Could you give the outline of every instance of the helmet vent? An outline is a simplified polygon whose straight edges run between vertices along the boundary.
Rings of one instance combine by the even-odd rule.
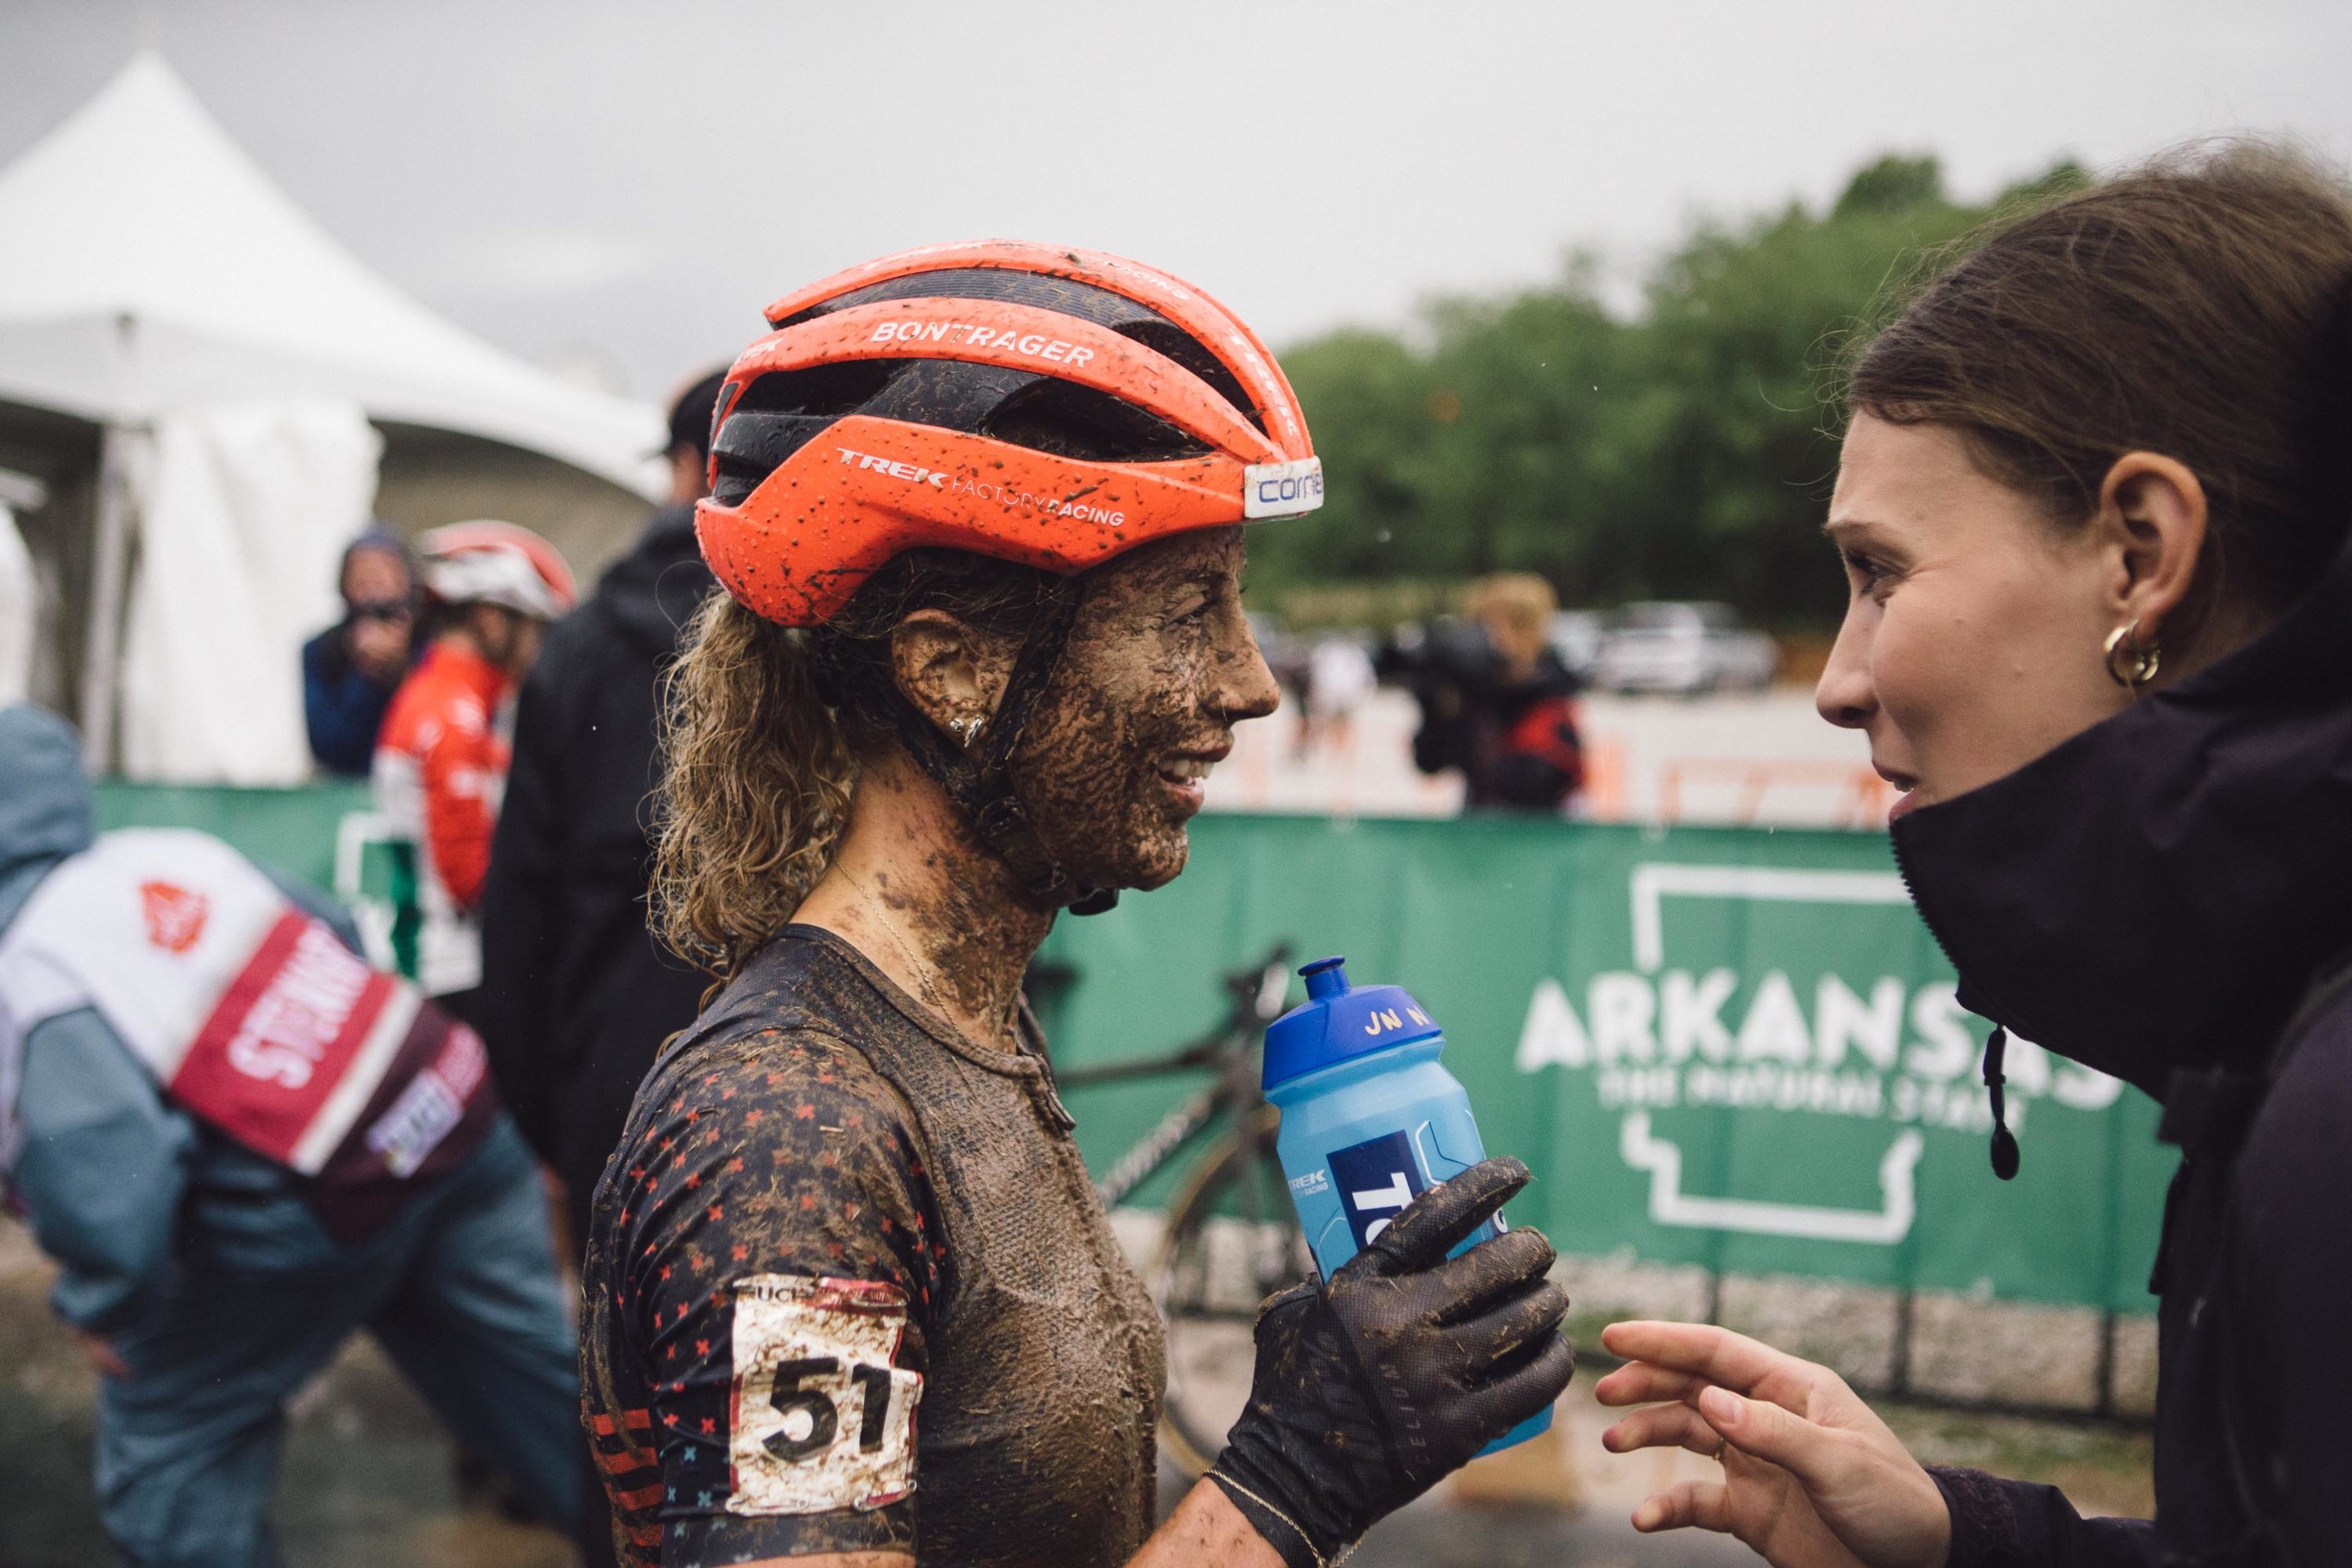
[[[907,360],[845,362],[761,375],[743,390],[721,423],[712,444],[713,499],[723,505],[739,505],[778,467],[841,416],[856,411],[887,388]]]
[[[713,445],[713,500],[723,506],[738,506],[778,467],[837,419],[832,415],[812,416],[737,411],[724,422]]]
[[[1137,405],[1089,387],[1028,372],[958,361],[895,359],[846,362],[760,376],[746,388],[722,422],[713,447],[715,501],[738,506],[778,467],[841,416],[860,414],[956,430],[1076,460],[1097,462],[1162,461],[1203,456],[1211,449],[1184,431]]]
[[[835,296],[772,324],[776,331],[845,309],[874,303],[913,299],[961,299],[1016,304],[1057,311],[1116,331],[1131,321],[1165,320],[1149,307],[1097,285],[1035,272],[992,268],[964,268],[916,273],[878,282]]]
[[[1249,399],[1235,374],[1200,341],[1172,322],[1155,316],[1149,320],[1124,324],[1115,328],[1123,335],[1171,359],[1209,384],[1262,434],[1266,434],[1263,415]]]
[[[1097,285],[1041,273],[994,268],[963,268],[916,273],[882,281],[828,299],[772,323],[776,331],[855,306],[908,299],[964,299],[1019,304],[1070,315],[1120,333],[1167,357],[1202,379],[1264,435],[1265,419],[1244,391],[1237,376],[1205,343],[1150,307]]]
[[[887,387],[906,359],[852,360],[761,375],[747,387],[730,414],[755,412],[838,416],[855,412]]]
[[[1135,405],[1093,388],[1050,377],[1040,377],[1003,402],[978,426],[980,435],[1060,457],[1089,462],[1134,462],[1169,460],[1206,455],[1211,449],[1178,427]]]

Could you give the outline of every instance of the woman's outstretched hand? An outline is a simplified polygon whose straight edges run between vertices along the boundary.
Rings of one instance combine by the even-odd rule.
[[[1645,1447],[1678,1447],[1721,1460],[1722,1481],[1682,1481],[1642,1502],[1631,1521],[1643,1532],[1694,1527],[1731,1534],[1779,1568],[1864,1564],[1870,1568],[1943,1568],[1950,1548],[1949,1511],[1936,1484],[1887,1427],[1835,1373],[1724,1329],[1696,1324],[1633,1321],[1608,1326],[1601,1342],[1627,1363],[1597,1383],[1595,1395],[1604,1406],[1645,1405],[1603,1433],[1603,1447],[1619,1454]]]

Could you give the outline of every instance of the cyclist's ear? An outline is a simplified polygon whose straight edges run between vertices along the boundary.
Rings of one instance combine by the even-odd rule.
[[[1388,1274],[1415,1272],[1433,1267],[1528,1184],[1532,1176],[1528,1167],[1516,1158],[1502,1156],[1486,1159],[1421,1194],[1342,1270],[1355,1268],[1363,1258],[1366,1271]]]
[[[903,695],[916,709],[943,731],[955,734],[957,726],[992,716],[1010,679],[1017,647],[1003,637],[991,636],[941,609],[925,608],[909,613],[890,633],[889,654],[896,680]]]

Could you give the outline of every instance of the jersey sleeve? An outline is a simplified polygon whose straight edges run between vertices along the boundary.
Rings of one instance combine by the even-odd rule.
[[[425,749],[420,765],[425,848],[444,886],[459,907],[469,910],[477,905],[488,866],[497,813],[497,794],[506,763],[504,747],[476,704],[451,704],[442,725]]]
[[[611,1483],[625,1538],[642,1542],[659,1525],[660,1562],[726,1562],[856,1551],[915,1550],[915,1422],[946,1258],[912,1111],[856,1051],[826,1037],[796,1031],[760,1034],[660,1079],[663,1098],[608,1171],[599,1211],[614,1209],[608,1343],[589,1347],[590,1425],[651,1458],[651,1468]]]

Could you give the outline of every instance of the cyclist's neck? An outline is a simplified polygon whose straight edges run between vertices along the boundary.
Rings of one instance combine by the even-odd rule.
[[[1052,923],[1054,910],[1039,909],[1001,862],[980,847],[939,785],[919,769],[895,754],[862,770],[852,798],[849,819],[829,868],[794,914],[794,921],[821,927],[847,941],[909,995],[926,1004],[974,1043],[1011,1051],[1022,977]]]

